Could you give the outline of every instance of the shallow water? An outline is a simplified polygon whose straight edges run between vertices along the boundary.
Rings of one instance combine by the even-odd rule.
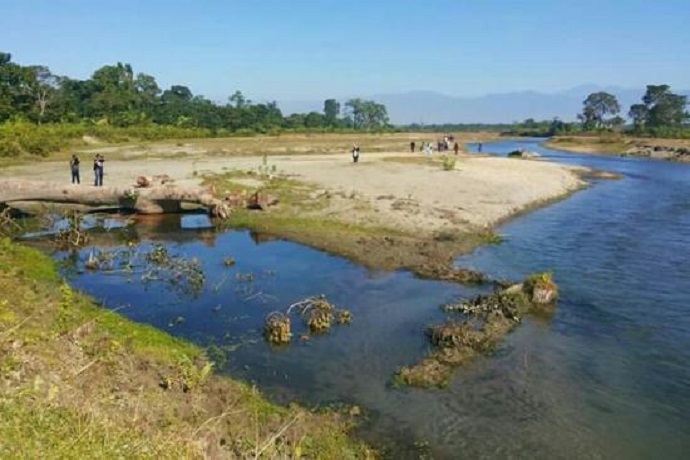
[[[73,275],[73,284],[129,316],[205,345],[213,345],[228,357],[223,372],[258,383],[268,395],[280,401],[297,399],[311,406],[343,401],[364,407],[370,415],[361,432],[364,437],[388,447],[395,458],[412,457],[425,450],[439,458],[478,457],[563,458],[682,458],[690,449],[690,263],[690,168],[684,165],[633,159],[573,155],[540,148],[535,141],[484,144],[484,152],[504,153],[523,146],[560,162],[585,165],[624,174],[626,180],[598,182],[567,200],[515,220],[499,229],[507,241],[497,246],[486,246],[459,260],[460,265],[477,268],[496,278],[520,278],[531,272],[552,269],[563,295],[555,315],[550,320],[529,320],[519,327],[496,353],[459,370],[447,390],[392,389],[390,380],[398,366],[414,363],[428,351],[422,326],[443,319],[439,304],[487,290],[416,279],[407,273],[372,272],[345,260],[286,241],[269,241],[246,232],[231,232],[215,236],[195,227],[204,227],[204,217],[190,216],[157,229],[157,239],[166,243],[170,251],[201,259],[208,279],[203,293],[197,297],[172,290],[165,284],[125,282],[123,277],[96,273]],[[354,313],[353,325],[337,327],[330,333],[277,350],[265,344],[259,335],[265,315],[304,297],[321,293]],[[254,273],[254,281],[238,280],[237,273]],[[222,260],[231,255],[238,263],[226,269]]]

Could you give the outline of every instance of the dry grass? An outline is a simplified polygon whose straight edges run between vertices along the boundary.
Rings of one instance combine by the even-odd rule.
[[[239,382],[213,376],[211,365],[200,349],[153,328],[133,323],[113,312],[101,308],[59,280],[51,260],[37,251],[16,245],[0,239],[0,430],[0,458],[199,458],[203,457],[280,458],[303,456],[321,458],[361,458],[373,455],[365,446],[349,438],[346,432],[351,422],[336,414],[315,414],[295,406],[287,408],[268,403],[255,388]]]
[[[320,154],[341,154],[348,153],[354,144],[358,144],[364,153],[375,152],[409,152],[409,143],[414,140],[418,146],[423,142],[433,142],[443,137],[443,133],[359,133],[357,134],[290,134],[266,136],[191,139],[108,144],[98,142],[53,153],[45,158],[32,156],[2,159],[0,167],[13,166],[35,162],[54,161],[68,161],[72,153],[78,153],[86,167],[95,153],[102,153],[108,161],[120,161],[165,158],[179,158],[213,156],[242,156]],[[459,143],[496,141],[500,137],[495,133],[478,132],[480,133],[462,133],[455,136]]]

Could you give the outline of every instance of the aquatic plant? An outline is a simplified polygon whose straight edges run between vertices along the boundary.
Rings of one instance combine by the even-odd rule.
[[[288,315],[279,312],[273,312],[266,317],[264,328],[264,336],[269,343],[279,345],[288,344],[291,340],[292,336],[291,327],[291,321]]]
[[[14,237],[18,235],[23,231],[22,227],[13,216],[11,208],[7,207],[0,211],[0,237]]]
[[[67,224],[67,228],[62,229],[56,233],[54,240],[57,247],[64,250],[71,249],[77,249],[87,244],[89,237],[88,233],[82,228],[83,220],[83,216],[81,213],[74,211],[70,211],[63,215],[64,220]]]
[[[557,286],[553,280],[553,274],[550,272],[544,272],[542,273],[534,274],[527,278],[524,284],[526,294],[530,296],[531,302],[538,305],[546,305],[554,303],[557,299],[559,294]]]
[[[324,295],[320,295],[306,298],[290,305],[284,314],[279,312],[275,312],[269,315],[265,320],[264,335],[269,342],[285,344],[290,341],[292,334],[288,336],[285,332],[285,327],[287,327],[287,332],[290,332],[290,315],[296,310],[304,320],[306,325],[312,333],[324,333],[331,329],[334,323],[341,324],[351,324],[353,316],[349,310],[341,309],[337,309],[333,304],[328,301]]]

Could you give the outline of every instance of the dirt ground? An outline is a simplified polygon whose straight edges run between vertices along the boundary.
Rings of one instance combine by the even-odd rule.
[[[275,167],[276,173],[314,184],[317,194],[337,194],[350,200],[331,200],[331,205],[319,212],[325,217],[361,224],[394,228],[402,231],[430,233],[451,229],[462,231],[489,227],[528,207],[565,195],[584,185],[571,168],[547,162],[460,155],[453,171],[444,171],[438,162],[426,161],[421,154],[391,152],[363,153],[359,163],[353,164],[347,154],[270,156],[267,161],[269,168]],[[137,176],[170,175],[178,185],[199,185],[205,175],[236,170],[246,171],[258,169],[264,159],[254,156],[212,156],[192,155],[181,157],[161,155],[125,161],[106,161],[105,185],[132,186]],[[0,176],[68,183],[70,174],[68,166],[62,162],[43,162],[1,169]],[[82,158],[82,187],[91,187],[93,181],[89,159]],[[248,190],[261,185],[259,180],[246,183]]]

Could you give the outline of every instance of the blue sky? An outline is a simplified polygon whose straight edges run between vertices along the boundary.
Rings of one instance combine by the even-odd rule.
[[[667,83],[678,90],[690,88],[690,5],[687,0],[521,0],[425,0],[217,0],[213,1],[149,0],[2,0],[0,8],[0,50],[13,53],[13,60],[22,64],[47,64],[55,73],[85,79],[98,67],[119,61],[131,63],[136,71],[154,75],[163,88],[175,83],[189,86],[194,93],[221,100],[238,88],[254,100],[294,100],[427,90],[461,96],[524,90],[554,92],[586,83],[640,88],[649,83]]]

